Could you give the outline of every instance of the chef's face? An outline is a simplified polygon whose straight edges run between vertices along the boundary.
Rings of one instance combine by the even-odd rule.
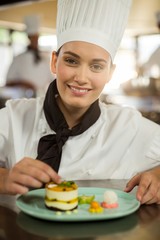
[[[38,47],[38,41],[39,37],[38,32],[37,34],[31,35],[28,36],[28,37],[30,41],[30,45],[31,45],[33,49],[37,49]]]
[[[77,41],[66,43],[62,46],[57,57],[56,52],[53,52],[52,57],[52,65],[51,63],[52,72],[56,74],[57,78],[57,87],[60,95],[60,99],[65,106],[71,108],[88,109],[91,104],[96,100],[97,100],[105,85],[110,80],[114,67],[111,62],[111,58],[107,51],[100,47],[93,44]]]

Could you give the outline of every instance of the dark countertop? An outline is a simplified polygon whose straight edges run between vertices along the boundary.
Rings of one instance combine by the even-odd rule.
[[[141,240],[160,240],[160,206],[155,204],[147,206],[147,205],[142,206],[134,213],[124,217],[116,219],[90,222],[64,222],[48,221],[34,218],[21,212],[15,205],[15,200],[16,198],[12,196],[0,195],[0,240],[4,239],[11,240],[15,239],[18,240],[37,240],[68,239],[76,239],[101,240],[106,239],[113,240],[129,240],[127,239],[134,240],[132,239]],[[123,190],[125,186],[126,182],[125,180],[95,180],[93,181],[77,181],[79,187],[96,187],[111,188]],[[130,194],[135,194],[136,188],[135,190]]]

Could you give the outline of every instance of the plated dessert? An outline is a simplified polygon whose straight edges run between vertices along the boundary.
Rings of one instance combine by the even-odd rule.
[[[77,222],[86,221],[95,221],[113,219],[126,216],[135,212],[140,207],[140,203],[133,194],[126,193],[122,191],[114,189],[103,188],[93,187],[78,187],[78,198],[83,202],[76,204],[76,209],[72,210],[64,210],[60,211],[60,210],[54,208],[54,212],[50,206],[48,210],[49,202],[46,197],[46,189],[40,189],[32,190],[25,194],[18,197],[16,201],[16,206],[23,212],[29,215],[40,219],[64,222],[68,222],[73,221]],[[104,192],[112,190],[118,197],[117,204],[118,202],[118,207],[114,208],[105,208],[100,205],[104,202]],[[50,190],[56,185],[52,182],[51,185],[48,189]],[[72,185],[74,183],[68,183]],[[45,187],[47,188],[48,183]],[[58,202],[56,200],[55,204]]]
[[[74,181],[65,181],[59,184],[58,185],[52,182],[46,184],[45,189],[45,206],[50,209],[52,210],[61,211],[75,210],[78,206],[78,187],[75,183]]]
[[[45,206],[50,209],[56,211],[66,211],[64,212],[72,211],[77,208],[78,208],[78,205],[86,204],[90,205],[88,211],[91,213],[103,213],[104,209],[117,208],[118,206],[118,198],[117,194],[113,191],[112,190],[108,190],[104,191],[103,197],[101,201],[96,201],[94,195],[82,195],[78,196],[78,185],[73,181],[63,181],[62,183],[58,184],[51,182],[45,185]]]

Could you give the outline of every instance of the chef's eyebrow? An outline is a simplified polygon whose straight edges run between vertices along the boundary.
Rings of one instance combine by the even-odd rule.
[[[72,56],[78,58],[76,59],[80,59],[80,56],[73,52],[69,51],[65,51],[64,54],[68,54]],[[109,62],[104,59],[100,58],[94,58],[96,59],[92,59],[92,61],[97,62],[102,62],[107,63]]]
[[[80,59],[80,56],[75,53],[70,51],[67,51],[63,53],[66,54],[72,55],[72,56],[77,58]]]

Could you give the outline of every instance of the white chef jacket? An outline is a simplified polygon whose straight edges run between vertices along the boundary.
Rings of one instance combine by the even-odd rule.
[[[7,83],[11,83],[15,80],[26,81],[30,83],[35,86],[36,91],[41,94],[41,92],[44,93],[48,87],[48,86],[53,78],[51,74],[50,65],[50,60],[43,56],[42,56],[41,60],[37,63],[34,62],[34,55],[32,51],[27,51],[25,52],[20,54],[14,57],[13,61],[10,67],[9,68],[6,79],[7,79]]]
[[[115,105],[110,105],[100,102],[101,115],[97,121],[85,132],[77,136],[71,136],[67,141],[63,147],[63,149],[59,173],[64,179],[76,180],[85,179],[128,179],[137,173],[154,167],[160,164],[160,126],[157,124],[142,117],[140,113],[133,109],[126,107],[122,107]],[[37,148],[40,137],[53,133],[46,121],[43,110],[43,96],[35,99],[8,100],[6,107],[0,110],[0,165],[10,168],[25,156],[31,157],[35,159],[37,156]]]

